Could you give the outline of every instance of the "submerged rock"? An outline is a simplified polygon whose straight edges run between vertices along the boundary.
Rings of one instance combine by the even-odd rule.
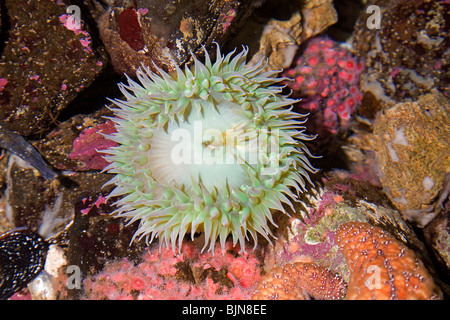
[[[403,101],[417,100],[420,95],[430,93],[435,88],[448,97],[450,94],[448,85],[450,78],[450,53],[448,49],[450,44],[450,38],[448,26],[450,22],[449,12],[450,8],[448,1],[423,0],[418,1],[400,0],[395,1],[385,0],[377,0],[375,1],[368,1],[370,5],[375,5],[379,12],[368,10],[361,15],[354,29],[353,45],[358,55],[364,57],[366,69],[361,82],[361,88],[366,94],[382,103],[390,105]]]
[[[166,71],[174,71],[176,66],[192,61],[191,53],[203,55],[202,46],[206,46],[209,50],[213,42],[223,44],[233,29],[251,13],[254,7],[253,1],[241,1],[237,0],[223,1],[200,0],[193,2],[188,0],[174,1],[170,2],[157,0],[141,0],[137,1],[123,1],[107,9],[98,19],[99,30],[101,38],[111,57],[112,64],[118,73],[126,73],[131,76],[135,76],[137,68],[143,64],[156,72],[158,67]]]
[[[450,170],[450,142],[448,138],[450,134],[450,100],[439,94],[429,94],[419,98],[417,102],[407,102],[399,103],[383,112],[374,124],[375,146],[380,173],[380,180],[386,192],[394,204],[402,213],[405,219],[416,223],[420,226],[424,226],[428,223],[440,212],[442,203],[447,197],[449,187],[445,187],[448,182]],[[443,192],[443,198],[440,197]]]
[[[87,25],[75,26],[69,23],[69,16],[66,12],[68,5],[61,1],[56,2],[48,0],[38,2],[29,0],[11,1],[7,0],[6,5],[11,23],[9,38],[3,51],[0,62],[0,119],[4,121],[7,128],[23,136],[42,134],[48,130],[54,122],[59,113],[85,88],[91,84],[104,67],[107,61],[106,52],[100,44],[95,42],[88,30]]]

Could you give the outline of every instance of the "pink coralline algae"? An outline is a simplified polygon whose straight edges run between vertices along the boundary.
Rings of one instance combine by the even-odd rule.
[[[0,78],[0,91],[2,91],[4,87],[8,82],[8,80],[4,78]]]
[[[318,139],[325,139],[348,128],[352,117],[361,101],[362,97],[358,84],[361,73],[364,67],[362,63],[357,61],[350,51],[336,42],[326,37],[317,37],[310,40],[306,48],[300,57],[295,62],[293,68],[286,70],[283,75],[294,81],[287,81],[287,86],[294,91],[291,96],[302,99],[297,106],[304,112],[310,112],[307,125],[309,130],[319,135]]]
[[[99,196],[96,201],[89,205],[84,209],[82,209],[79,211],[83,214],[88,214],[92,208],[93,207],[100,208],[100,205],[108,203],[107,202],[107,198],[103,196]],[[87,201],[91,199],[87,198],[83,198],[85,199],[82,199],[83,204],[86,204]]]
[[[59,18],[60,21],[67,29],[72,31],[77,35],[81,34],[82,35],[86,37],[79,40],[82,45],[84,48],[83,50],[87,53],[88,53],[92,52],[91,43],[92,42],[91,37],[88,32],[82,29],[82,25],[81,21],[77,21],[72,15],[64,14],[62,14]]]
[[[182,243],[180,253],[176,254],[170,249],[158,248],[149,250],[143,255],[142,260],[136,264],[126,259],[108,264],[100,274],[86,278],[84,282],[85,297],[89,299],[102,300],[121,300],[125,299],[138,300],[169,300],[186,299],[190,300],[217,299],[225,300],[250,299],[254,289],[261,278],[260,271],[260,262],[249,248],[246,252],[239,252],[239,247],[233,246],[231,242],[227,243],[225,253],[220,248],[213,253],[201,253],[194,243]]]
[[[97,150],[103,150],[117,145],[117,143],[105,138],[102,134],[110,134],[116,132],[114,124],[111,120],[106,122],[83,130],[79,137],[74,140],[73,145],[73,149],[69,156],[70,159],[77,160],[84,164],[78,170],[102,170],[105,166],[109,164]]]

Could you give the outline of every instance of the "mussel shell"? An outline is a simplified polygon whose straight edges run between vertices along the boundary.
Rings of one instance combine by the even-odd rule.
[[[39,272],[43,269],[48,248],[47,242],[38,234],[26,229],[16,229],[5,233],[0,236],[0,299],[6,299],[25,286],[30,281],[37,276]]]

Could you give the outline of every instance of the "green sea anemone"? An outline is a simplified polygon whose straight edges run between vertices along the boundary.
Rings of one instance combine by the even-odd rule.
[[[233,57],[234,51],[223,57],[218,47],[214,64],[205,49],[205,64],[195,59],[192,68],[178,69],[171,75],[158,68],[159,75],[142,66],[136,73],[140,84],[128,78],[128,85],[118,84],[127,101],[113,100],[117,133],[106,136],[120,145],[108,149],[105,159],[111,163],[104,169],[116,175],[108,183],[117,185],[108,197],[123,196],[115,203],[118,207],[115,213],[119,216],[127,218],[130,222],[139,221],[139,227],[133,239],[145,237],[148,244],[158,237],[161,244],[174,249],[180,246],[185,234],[203,232],[205,237],[204,249],[212,250],[218,237],[223,249],[227,237],[231,235],[235,245],[238,241],[243,251],[250,234],[256,246],[258,239],[258,233],[269,241],[273,236],[269,228],[268,221],[274,225],[272,211],[286,212],[283,203],[294,209],[291,200],[298,200],[297,195],[305,190],[305,180],[310,181],[309,172],[315,172],[307,157],[311,155],[302,141],[313,139],[304,133],[304,116],[292,111],[292,104],[297,101],[281,94],[282,88],[278,83],[284,79],[272,77],[278,72],[263,72],[264,62],[251,67],[246,65],[247,48]]]

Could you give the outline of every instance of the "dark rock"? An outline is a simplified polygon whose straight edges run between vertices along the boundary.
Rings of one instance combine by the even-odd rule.
[[[61,2],[23,0],[15,1],[7,0],[6,5],[11,23],[11,28],[8,40],[0,60],[0,119],[5,121],[5,126],[23,136],[37,135],[46,132],[51,127],[60,111],[66,107],[77,95],[81,91],[88,87],[103,69],[107,61],[106,53],[101,45],[95,42],[91,36],[86,25],[77,28],[69,24],[68,20],[69,16],[66,12],[68,5]]]

